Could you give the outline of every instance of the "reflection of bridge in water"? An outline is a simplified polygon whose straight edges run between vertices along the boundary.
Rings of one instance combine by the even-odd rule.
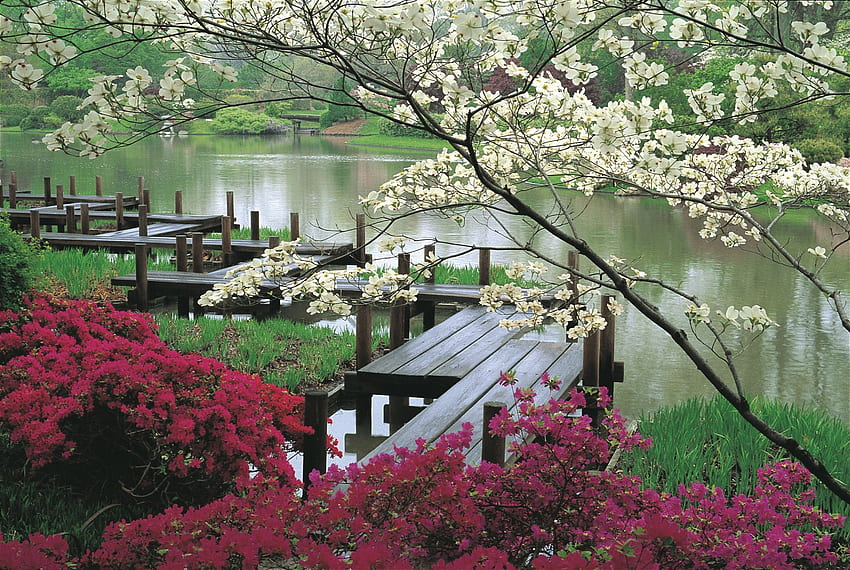
[[[320,119],[320,115],[308,114],[285,114],[280,117],[291,121],[293,125],[293,132],[297,134],[317,134],[319,130],[318,125]],[[306,127],[302,128],[301,123],[304,122],[312,122],[317,123],[317,127]]]

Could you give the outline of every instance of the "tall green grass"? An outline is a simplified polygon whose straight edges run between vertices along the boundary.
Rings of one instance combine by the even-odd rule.
[[[278,236],[281,241],[291,241],[291,233],[289,228],[274,229],[266,227],[260,227],[259,232],[260,240],[267,240],[271,236]],[[251,227],[241,227],[236,229],[231,230],[231,238],[234,239],[247,240],[251,239]],[[220,238],[222,234],[218,233],[211,233],[210,237]]]
[[[280,319],[271,319],[262,321],[250,320],[202,319],[194,321],[176,318],[171,315],[156,315],[155,319],[159,329],[160,338],[173,349],[183,352],[193,352],[215,358],[240,371],[259,375],[265,381],[294,390],[303,382],[323,383],[329,380],[355,356],[355,334],[347,331],[338,332],[333,329]],[[374,338],[375,347],[382,340],[381,335]]]
[[[69,295],[74,298],[85,298],[95,292],[99,287],[110,286],[111,277],[135,272],[135,254],[115,254],[102,250],[92,250],[68,249],[66,250],[48,250],[37,262],[37,270],[43,277],[42,287],[49,287],[51,283],[58,282],[65,286]],[[168,256],[170,252],[155,250],[147,267],[151,270],[164,270],[173,269]]]
[[[625,454],[619,466],[625,471],[641,477],[646,487],[675,493],[679,485],[697,481],[723,488],[729,496],[740,493],[752,494],[756,483],[757,469],[767,463],[790,458],[783,450],[773,445],[742,419],[730,404],[719,396],[711,400],[691,399],[641,418],[639,432],[654,439],[651,449]],[[841,481],[850,482],[850,428],[837,419],[820,411],[755,398],[751,403],[754,412],[784,434],[797,440],[814,454]],[[841,514],[850,518],[850,506],[841,501],[820,483],[815,483],[816,505],[827,512]],[[850,540],[850,521],[840,534],[843,541]]]

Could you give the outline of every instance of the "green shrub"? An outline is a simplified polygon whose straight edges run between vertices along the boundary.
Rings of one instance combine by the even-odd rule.
[[[52,115],[66,121],[80,121],[84,116],[84,112],[78,109],[83,100],[78,97],[70,95],[64,95],[58,97],[51,102],[49,108]]]
[[[31,110],[25,118],[20,123],[21,130],[41,129],[45,127],[45,120],[50,113],[50,108],[46,106],[38,106]]]
[[[286,101],[281,102],[271,102],[267,104],[264,111],[266,115],[276,118],[280,118],[284,115],[290,112],[292,108],[290,102]]]
[[[828,139],[805,139],[797,142],[794,145],[803,155],[808,164],[812,164],[832,162],[836,162],[844,156],[841,144],[836,141]]]
[[[35,265],[41,253],[37,246],[24,241],[21,235],[13,230],[10,226],[7,217],[0,215],[0,310],[15,309],[20,307],[23,294],[28,293],[35,283],[36,278]]]
[[[379,134],[387,136],[399,136],[427,138],[436,138],[432,135],[424,130],[404,126],[387,119],[383,119],[379,121]]]
[[[246,109],[238,108],[228,108],[219,111],[210,126],[213,132],[219,134],[259,134],[276,132],[282,128],[282,124],[278,121],[271,118],[267,115],[250,111]]]
[[[29,113],[30,111],[29,107],[23,104],[9,104],[5,105],[0,105],[0,126],[9,127],[19,126],[20,124]]]

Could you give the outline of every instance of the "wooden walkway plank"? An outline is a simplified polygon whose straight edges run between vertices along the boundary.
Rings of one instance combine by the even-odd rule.
[[[134,243],[140,243],[139,238],[158,236],[175,236],[181,234],[187,234],[193,232],[200,231],[202,226],[197,225],[170,223],[155,223],[147,225],[148,236],[139,236],[139,227],[130,228],[122,230],[100,233],[95,235],[98,239],[102,239],[106,241],[117,238],[126,238],[134,241]]]
[[[378,374],[382,374],[389,370],[394,370],[417,356],[420,352],[418,347],[438,345],[457,330],[464,328],[477,320],[480,316],[470,311],[461,311],[451,316],[443,322],[444,326],[431,328],[416,337],[416,345],[408,342],[379,359],[358,370],[358,373],[370,374],[373,370]]]
[[[414,448],[418,439],[423,439],[429,444],[433,444],[442,434],[459,431],[463,423],[468,422],[474,424],[477,435],[472,446],[467,453],[468,462],[475,463],[480,462],[480,436],[482,432],[482,405],[488,401],[504,401],[511,410],[516,406],[513,393],[517,388],[538,386],[541,373],[547,369],[565,379],[558,394],[551,394],[548,389],[541,390],[536,400],[544,401],[563,394],[575,384],[581,372],[581,350],[559,343],[528,340],[514,340],[498,352],[492,354],[473,372],[458,382],[398,431],[387,439],[360,461],[364,463],[379,453],[392,453],[395,446]],[[499,383],[500,373],[509,369],[515,370],[517,383],[512,386],[503,386]]]
[[[520,331],[499,327],[499,323],[506,315],[494,313],[487,313],[469,326],[455,331],[439,345],[435,346],[400,367],[394,373],[400,375],[411,375],[427,377],[459,377],[470,371],[490,353],[496,351],[510,339],[519,335]],[[516,314],[510,318],[519,318]]]

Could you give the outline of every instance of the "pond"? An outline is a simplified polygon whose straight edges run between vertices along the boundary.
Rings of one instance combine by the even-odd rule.
[[[97,160],[79,159],[46,151],[31,134],[1,133],[0,159],[5,162],[0,177],[16,170],[20,188],[42,189],[42,177],[50,176],[55,184],[67,184],[67,176],[76,175],[79,193],[93,193],[95,175],[103,178],[105,193],[135,194],[137,177],[142,176],[151,192],[152,211],[173,211],[173,191],[182,190],[187,213],[225,213],[227,191],[234,191],[237,222],[247,225],[250,211],[259,211],[262,226],[287,227],[290,212],[300,212],[302,233],[319,238],[330,235],[335,228],[351,228],[353,215],[359,211],[357,200],[419,157],[428,155],[354,146],[340,139],[320,137],[190,137],[150,138],[130,148],[114,151]],[[601,251],[629,259],[649,273],[663,274],[668,281],[694,293],[711,306],[761,304],[781,326],[771,329],[741,356],[738,363],[747,392],[787,402],[816,406],[850,424],[850,347],[848,337],[821,295],[792,273],[778,269],[770,260],[699,239],[697,225],[682,212],[673,210],[663,203],[631,198],[596,197],[588,202],[578,224]],[[617,323],[617,359],[625,362],[626,382],[617,386],[615,405],[631,417],[696,395],[713,395],[713,390],[668,339],[629,307]],[[400,223],[399,230],[422,239],[439,235],[442,240],[496,247],[506,243],[484,224],[459,225],[436,217],[423,216]],[[828,228],[810,217],[798,216],[784,237],[793,243],[813,246],[828,235]],[[825,280],[847,288],[850,271],[850,246],[845,245]],[[650,299],[665,309],[682,313],[683,303],[655,293]],[[550,254],[566,258],[566,248],[552,242]],[[493,263],[508,263],[512,257],[494,252]],[[518,224],[511,229],[521,236],[529,230]]]

